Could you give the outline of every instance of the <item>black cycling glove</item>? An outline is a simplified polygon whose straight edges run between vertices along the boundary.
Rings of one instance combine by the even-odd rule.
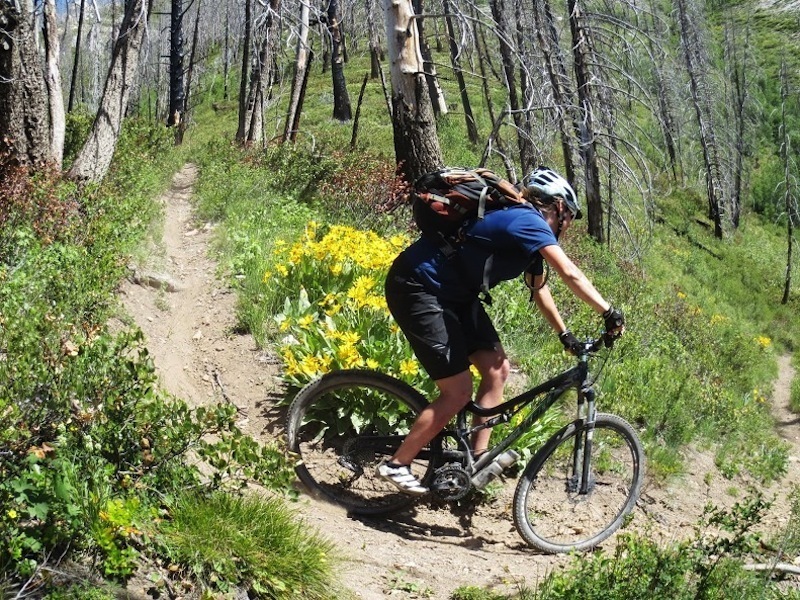
[[[624,327],[625,323],[625,317],[621,310],[617,309],[612,306],[608,310],[603,313],[604,324],[607,333],[617,336],[623,332],[616,330],[618,330]]]
[[[563,345],[566,351],[567,351],[574,355],[578,354],[582,347],[582,346],[578,339],[568,330],[567,330],[559,334],[559,339]]]

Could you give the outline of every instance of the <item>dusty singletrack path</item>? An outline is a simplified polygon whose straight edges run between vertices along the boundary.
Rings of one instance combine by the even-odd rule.
[[[173,185],[162,198],[165,215],[162,238],[155,240],[142,264],[136,265],[120,296],[127,314],[143,331],[164,388],[194,405],[218,401],[232,401],[240,410],[240,427],[265,442],[282,434],[284,411],[275,406],[283,392],[278,375],[279,363],[268,351],[259,350],[250,336],[235,333],[235,295],[217,274],[217,266],[210,253],[214,227],[195,221],[190,200],[197,171],[188,164],[174,176]],[[339,508],[303,495],[296,506],[299,515],[312,527],[334,542],[341,562],[341,581],[356,597],[372,600],[390,598],[425,598],[446,600],[459,585],[492,586],[507,592],[522,586],[535,587],[547,574],[567,563],[569,558],[537,554],[526,547],[514,529],[511,516],[512,480],[494,498],[477,506],[442,506],[422,502],[405,513],[386,519],[351,519]],[[723,480],[714,468],[712,457],[704,453],[687,451],[689,474],[666,490],[647,484],[634,520],[635,526],[651,526],[653,534],[670,541],[689,535],[706,502],[729,506],[735,500],[727,490],[739,484]],[[788,410],[789,388],[793,372],[788,357],[782,357],[774,395],[776,426],[790,446],[790,469],[783,481],[772,488],[780,497],[768,520],[770,526],[779,526],[788,520],[787,482],[800,482],[800,426],[797,415]]]

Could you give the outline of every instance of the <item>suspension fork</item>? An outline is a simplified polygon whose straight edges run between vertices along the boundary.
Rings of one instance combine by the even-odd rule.
[[[574,442],[572,480],[569,485],[573,491],[582,494],[587,494],[590,490],[594,483],[591,479],[591,462],[594,428],[596,420],[596,408],[595,403],[596,391],[590,387],[583,387],[579,390],[578,405],[578,421],[583,423],[581,430],[575,435]]]

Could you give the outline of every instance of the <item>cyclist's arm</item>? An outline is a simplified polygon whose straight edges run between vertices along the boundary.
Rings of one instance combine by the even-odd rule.
[[[555,304],[549,289],[542,275],[533,276],[532,289],[532,298],[540,312],[555,331],[560,334],[566,331],[566,327]]]
[[[545,247],[539,250],[540,255],[559,275],[571,291],[580,299],[594,309],[597,313],[602,314],[610,308],[610,304],[605,300],[579,268],[570,260],[559,246],[554,244]],[[545,317],[549,319],[545,313]]]

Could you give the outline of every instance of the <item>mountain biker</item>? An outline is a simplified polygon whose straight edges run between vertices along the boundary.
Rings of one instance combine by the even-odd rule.
[[[472,398],[473,382],[469,366],[474,364],[481,378],[474,401],[484,408],[494,407],[502,401],[504,386],[510,372],[510,364],[496,331],[482,304],[480,291],[523,274],[531,293],[531,299],[554,330],[567,351],[577,350],[579,342],[565,326],[546,283],[544,261],[557,272],[574,294],[602,316],[608,334],[621,335],[625,326],[624,314],[606,301],[581,271],[565,254],[558,243],[559,236],[582,214],[574,190],[562,176],[545,167],[539,167],[523,180],[522,194],[529,203],[493,211],[466,226],[463,239],[452,254],[431,236],[422,236],[399,255],[389,270],[385,286],[386,299],[391,313],[408,339],[417,358],[438,387],[438,397],[420,413],[407,436],[392,457],[377,467],[377,474],[407,494],[420,495],[428,491],[410,470],[412,460]],[[472,441],[475,457],[487,450],[491,431],[484,428],[474,434]]]

